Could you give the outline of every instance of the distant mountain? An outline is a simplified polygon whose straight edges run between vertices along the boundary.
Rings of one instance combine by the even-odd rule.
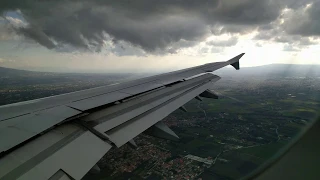
[[[0,67],[0,89],[5,87],[12,86],[23,86],[32,85],[34,86],[48,84],[63,84],[61,83],[68,84],[89,84],[88,87],[92,87],[90,85],[99,86],[117,82],[134,79],[138,78],[142,75],[137,74],[121,73],[106,73],[102,74],[94,73],[67,73],[45,72],[37,72],[33,71],[21,70],[9,68]]]
[[[40,74],[43,72],[36,72],[24,70],[13,69],[11,68],[0,67],[0,77],[7,76],[21,76],[34,74],[37,75],[35,74]]]
[[[10,68],[0,67],[0,77],[7,76],[13,77],[18,76],[127,76],[132,75],[129,73],[68,73],[50,72],[41,72],[25,70],[22,70]]]

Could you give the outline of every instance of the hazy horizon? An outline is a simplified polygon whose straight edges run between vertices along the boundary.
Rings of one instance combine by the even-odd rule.
[[[305,71],[312,70],[313,70],[318,67],[320,67],[320,64],[314,65],[316,64],[282,64],[278,63],[280,64],[269,64],[256,66],[246,67],[241,67],[241,63],[240,66],[240,71],[234,71],[234,67],[228,66],[224,68],[217,71],[218,72],[225,72],[232,73],[232,74],[236,72],[247,73],[242,70],[248,69],[252,69],[249,73],[253,70],[262,71],[264,70],[260,68],[265,68],[266,71],[270,71],[273,69],[278,71],[281,70],[285,70],[287,71],[288,69],[297,68],[294,70],[299,70],[299,68]],[[97,71],[72,71],[74,72],[68,71],[52,71],[25,69],[9,68],[0,66],[0,74],[3,69],[8,70],[18,70],[30,72],[49,73],[55,73],[62,74],[66,73],[75,74],[157,74],[184,69],[185,68],[167,70],[157,71],[145,71],[141,72],[137,71],[111,71],[107,72]],[[304,69],[307,68],[309,69]]]

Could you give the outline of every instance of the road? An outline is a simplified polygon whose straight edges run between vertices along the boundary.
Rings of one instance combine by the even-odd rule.
[[[212,164],[213,166],[215,164],[219,156],[224,152],[226,151],[221,151],[215,158]]]
[[[279,136],[278,129],[279,128],[276,124],[276,133],[278,137],[278,140],[277,141],[281,140],[280,139],[280,134]]]
[[[205,121],[207,118],[206,111],[201,107],[202,103],[201,104],[200,100],[197,106],[200,110],[202,110],[205,116]]]

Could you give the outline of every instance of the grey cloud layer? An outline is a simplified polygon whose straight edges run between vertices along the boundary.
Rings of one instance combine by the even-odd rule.
[[[306,36],[319,36],[320,34],[320,23],[319,19],[320,15],[320,1],[318,0],[314,2],[313,2],[311,6],[303,8],[296,12],[291,12],[290,16],[286,22],[285,21],[284,26],[285,30],[291,34],[296,34]]]
[[[240,0],[236,1],[232,0],[160,0],[114,1],[104,0],[81,0],[77,1],[57,0],[38,1],[36,0],[5,0],[0,2],[0,13],[12,10],[20,10],[28,23],[28,26],[18,28],[17,32],[36,41],[40,44],[50,49],[58,49],[62,47],[66,44],[83,49],[92,49],[98,51],[102,50],[106,45],[106,41],[110,36],[114,44],[125,42],[130,45],[139,47],[148,52],[157,53],[175,53],[179,48],[192,46],[204,40],[212,34],[233,33],[246,33],[258,28],[263,29],[270,33],[274,26],[268,25],[276,20],[281,14],[282,10],[286,7],[292,8],[297,11],[311,1],[307,0],[300,1],[296,0]],[[315,18],[320,15],[318,5],[320,3],[314,3],[313,7],[308,9],[307,16],[302,17],[307,21],[297,26],[289,21],[283,25],[287,27],[288,33],[306,35],[320,35],[320,23]],[[237,40],[236,38],[231,42],[225,42],[218,46],[232,46]],[[311,26],[310,31],[303,27],[307,25]],[[121,51],[121,45],[117,45],[118,50]],[[280,33],[276,32],[270,36],[278,35]],[[267,40],[271,37],[263,37]]]
[[[260,33],[254,38],[264,40],[272,40],[276,42],[284,43],[288,43],[296,47],[300,48],[304,46],[315,45],[317,43],[311,39],[318,39],[320,35],[320,23],[319,19],[320,15],[320,0],[309,0],[293,1],[287,0],[288,4],[285,6],[288,8],[287,11],[282,13],[279,18],[283,20],[283,23],[278,20],[263,26],[259,26]]]

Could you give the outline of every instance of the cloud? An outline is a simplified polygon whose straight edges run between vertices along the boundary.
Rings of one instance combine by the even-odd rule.
[[[318,16],[320,16],[320,1],[313,2],[310,0],[294,1],[285,1],[283,2],[287,2],[286,7],[282,12],[278,19],[268,24],[259,27],[258,32],[254,39],[259,40],[264,40],[271,41],[279,43],[288,43],[294,46],[298,46],[301,48],[317,44],[315,40],[319,38],[320,34],[320,23],[318,20]]]
[[[320,1],[315,1],[302,7],[296,11],[291,11],[287,16],[287,20],[283,25],[284,29],[290,34],[306,36],[319,36],[320,34],[320,23],[319,19],[320,15]]]
[[[262,45],[263,44],[259,43],[254,44],[258,47],[262,47]]]
[[[20,27],[27,26],[27,24],[20,19],[19,18],[15,18],[10,16],[6,16],[5,18],[9,23],[15,27]]]
[[[1,66],[3,65],[14,64],[15,62],[15,60],[7,59],[0,58],[0,62]]]
[[[209,48],[208,47],[204,47],[200,49],[199,52],[201,54],[205,54],[209,52]]]
[[[284,43],[288,43],[295,44],[301,46],[306,46],[313,45],[317,44],[317,43],[309,39],[311,38],[307,37],[304,37],[300,35],[281,35],[283,36],[278,36],[273,39],[277,42]]]
[[[217,9],[213,14],[218,16],[219,21],[226,23],[245,25],[252,25],[263,24],[271,22],[275,20],[279,15],[281,11],[283,6],[278,2],[280,1],[270,0],[259,1],[253,0],[241,0],[237,1],[231,0],[221,0]]]
[[[223,52],[223,48],[219,47],[212,47],[210,52],[213,53],[219,53]]]
[[[214,46],[227,47],[236,45],[238,42],[238,38],[236,37],[232,37],[226,40],[213,40],[206,43],[208,45]]]
[[[236,35],[249,33],[256,30],[260,32],[255,39],[259,39],[279,41],[288,35],[315,36],[320,35],[320,26],[317,20],[319,13],[318,9],[319,3],[314,2],[311,7],[304,10],[305,14],[302,14],[303,10],[311,0],[240,0],[236,1],[232,0],[160,0],[138,0],[134,1],[88,0],[69,1],[65,0],[50,0],[46,1],[30,0],[23,1],[17,0],[2,0],[0,4],[0,13],[19,10],[24,18],[24,26],[15,29],[17,33],[33,40],[49,49],[63,51],[62,48],[73,46],[67,50],[77,49],[102,52],[108,49],[118,55],[125,55],[150,53],[159,55],[169,53],[177,53],[181,49],[194,46],[199,43],[204,41],[212,35],[231,34]],[[217,46],[229,46],[237,44],[235,37],[233,41],[219,42],[211,42]],[[283,14],[285,8],[290,9],[292,13]],[[299,19],[306,22],[295,23]],[[289,38],[289,41],[297,41]],[[113,45],[111,49],[107,45]],[[284,22],[279,21],[284,18]]]
[[[40,44],[48,48],[48,49],[52,49],[56,47],[56,46],[50,38],[38,28],[34,27],[27,27],[25,28],[19,28],[18,32],[19,34],[23,34],[24,36],[32,39],[36,41]]]
[[[297,52],[300,51],[300,50],[292,45],[286,44],[285,44],[283,48],[283,51],[293,52]]]
[[[274,24],[270,25],[274,27],[269,30],[265,30],[265,29],[259,31],[257,35],[254,38],[254,40],[259,40],[272,41],[278,43],[288,43],[293,45],[302,47],[307,46],[314,45],[318,43],[311,37],[305,36],[298,34],[291,34],[285,31],[281,25],[281,24],[274,23]]]
[[[14,34],[14,29],[9,25],[4,23],[0,23],[0,41],[12,40],[17,38],[17,36],[15,32]]]

